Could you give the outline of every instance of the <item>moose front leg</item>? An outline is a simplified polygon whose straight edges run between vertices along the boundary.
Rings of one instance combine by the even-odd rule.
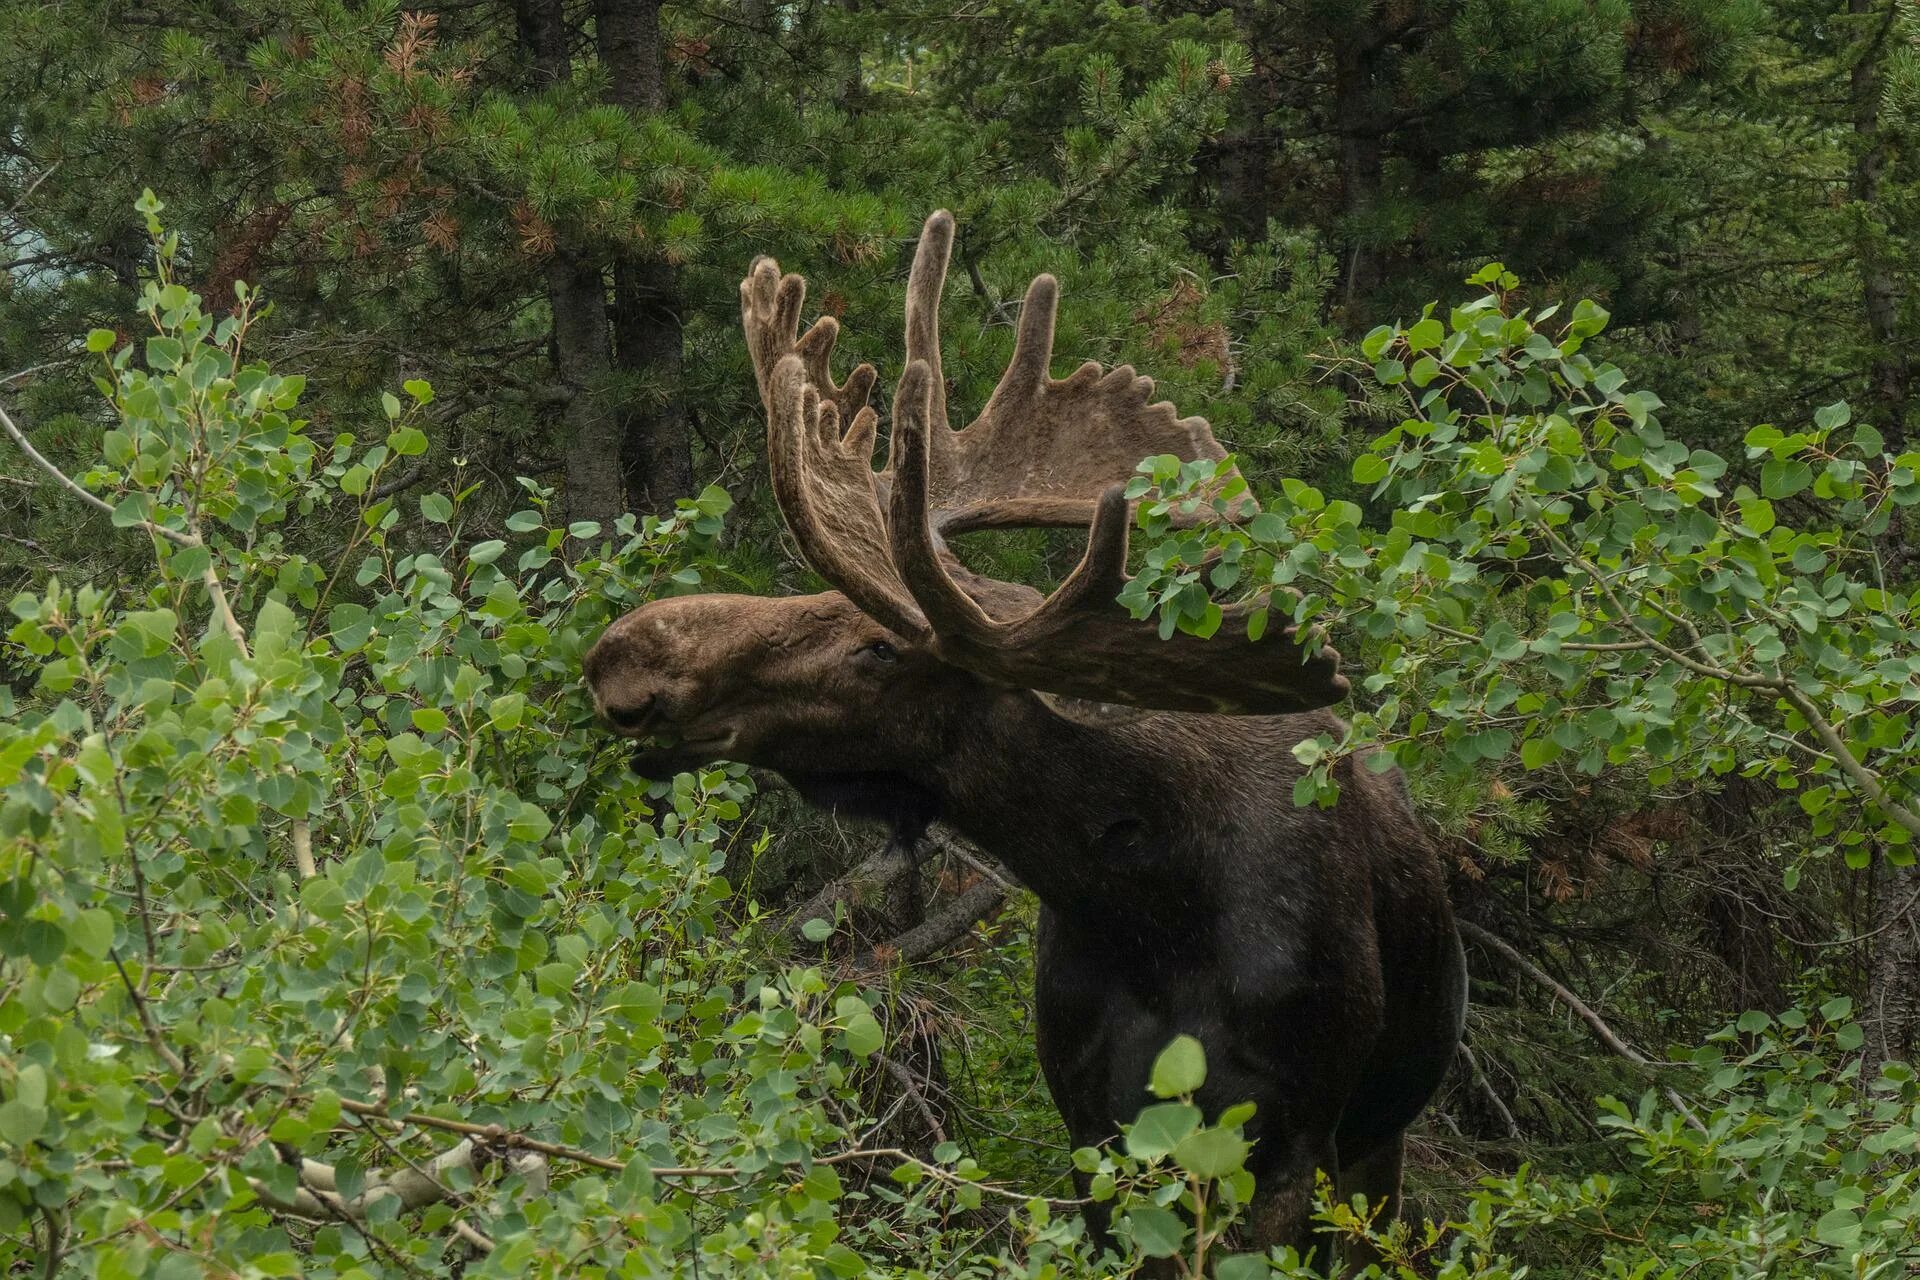
[[[1343,1167],[1336,1182],[1338,1195],[1343,1202],[1350,1202],[1357,1196],[1364,1196],[1376,1232],[1386,1232],[1398,1219],[1401,1211],[1403,1162],[1405,1137],[1402,1132],[1361,1159]],[[1355,1275],[1370,1264],[1381,1260],[1379,1252],[1365,1241],[1349,1242],[1343,1253],[1347,1275]]]
[[[1285,1154],[1276,1160],[1273,1149],[1281,1144],[1281,1135],[1269,1133],[1255,1149],[1255,1193],[1249,1208],[1247,1227],[1253,1248],[1262,1252],[1275,1247],[1292,1246],[1303,1259],[1317,1248],[1324,1262],[1330,1242],[1315,1233],[1313,1220],[1318,1172],[1334,1177],[1339,1165],[1332,1135],[1297,1137],[1283,1146]]]

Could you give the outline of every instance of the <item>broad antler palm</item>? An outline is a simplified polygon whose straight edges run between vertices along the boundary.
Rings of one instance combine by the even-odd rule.
[[[776,499],[807,561],[867,614],[904,638],[932,645],[941,658],[999,683],[1078,699],[1158,709],[1266,715],[1330,705],[1348,688],[1330,647],[1303,656],[1291,637],[1256,644],[1246,639],[1246,606],[1230,607],[1218,635],[1206,640],[1182,634],[1163,641],[1152,621],[1133,619],[1115,600],[1124,585],[1130,513],[1123,486],[1143,457],[1222,458],[1226,455],[1203,417],[1181,418],[1168,402],[1150,402],[1153,379],[1088,362],[1062,381],[1049,376],[1058,288],[1050,274],[1036,277],[1026,293],[1011,361],[980,416],[960,431],[949,428],[939,349],[938,310],[953,234],[952,217],[942,210],[925,223],[909,279],[906,309],[906,368],[896,388],[888,468],[872,471],[877,415],[867,401],[877,375],[864,363],[836,384],[828,366],[840,326],[829,316],[797,335],[806,282],[762,257],[741,287],[743,321],[769,425],[769,454]],[[970,574],[945,551],[944,539],[971,529],[1036,526],[1089,526],[1088,548],[1078,566],[1052,595],[1010,617],[988,612],[1019,593]]]

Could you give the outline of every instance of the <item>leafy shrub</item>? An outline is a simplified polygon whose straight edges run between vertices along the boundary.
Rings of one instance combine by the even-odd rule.
[[[1300,744],[1299,801],[1332,801],[1334,765],[1377,745],[1376,763],[1459,777],[1517,753],[1526,768],[1568,767],[1585,774],[1643,762],[1653,786],[1741,770],[1797,792],[1818,841],[1810,852],[1865,866],[1876,844],[1903,866],[1920,831],[1920,803],[1912,790],[1920,742],[1902,708],[1920,699],[1920,654],[1913,645],[1920,594],[1900,590],[1884,558],[1886,530],[1920,499],[1920,451],[1888,455],[1878,432],[1833,403],[1799,431],[1757,425],[1745,436],[1749,474],[1664,432],[1659,397],[1584,349],[1609,316],[1584,300],[1566,317],[1516,306],[1517,279],[1495,263],[1470,278],[1486,292],[1466,305],[1368,333],[1359,374],[1398,398],[1399,419],[1353,459],[1351,480],[1390,512],[1387,529],[1369,528],[1362,505],[1292,479],[1250,524],[1170,531],[1173,508],[1233,500],[1212,463],[1151,459],[1132,483],[1148,530],[1159,538],[1123,599],[1140,616],[1158,613],[1163,628],[1209,634],[1222,623],[1217,592],[1261,601],[1249,625],[1262,634],[1274,612],[1295,623],[1338,627],[1364,647],[1366,705],[1353,709],[1348,729]],[[1811,510],[1821,519],[1797,528],[1788,518]]]
[[[37,668],[33,686],[0,726],[0,1269],[103,1276],[476,1274],[573,1276],[602,1263],[650,1274],[696,1258],[703,1274],[857,1274],[860,1248],[897,1241],[886,1216],[935,1224],[917,1240],[933,1248],[952,1197],[978,1202],[977,1172],[926,1164],[922,1190],[843,1228],[835,1209],[861,1179],[906,1157],[863,1151],[862,1073],[883,1039],[873,994],[807,965],[771,963],[721,871],[750,787],[737,768],[648,784],[592,725],[578,658],[606,621],[655,592],[692,587],[728,501],[712,490],[665,519],[557,527],[538,484],[498,537],[471,537],[459,493],[402,497],[390,477],[428,446],[416,419],[433,390],[410,382],[375,441],[313,439],[297,415],[301,382],[244,361],[255,299],[217,322],[168,272],[171,245],[159,238],[161,272],[142,299],[153,332],[140,346],[92,336],[115,419],[86,483],[119,526],[152,541],[158,569],[151,583],[46,586],[13,599],[9,642]],[[300,549],[309,526],[338,552],[319,560]]]
[[[1650,1089],[1635,1105],[1604,1099],[1600,1122],[1630,1161],[1620,1173],[1568,1177],[1523,1170],[1512,1178],[1488,1180],[1452,1222],[1379,1234],[1346,1206],[1326,1206],[1321,1220],[1341,1235],[1370,1238],[1382,1249],[1389,1274],[1451,1280],[1518,1280],[1523,1274],[1677,1279],[1685,1276],[1892,1277],[1920,1266],[1920,1083],[1906,1064],[1888,1063],[1873,1082],[1860,1079],[1862,1034],[1846,998],[1835,998],[1815,1012],[1748,1013],[1691,1055],[1701,1079],[1690,1106]]]

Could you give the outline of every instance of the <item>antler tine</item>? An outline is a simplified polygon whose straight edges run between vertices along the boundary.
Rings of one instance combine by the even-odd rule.
[[[779,360],[768,381],[769,462],[776,500],[807,562],[872,618],[905,638],[920,639],[930,630],[886,556],[886,532],[877,499],[871,465],[873,412],[863,407],[843,437],[839,411],[808,379],[803,358],[792,353]]]
[[[937,397],[934,393],[934,372],[925,361],[911,360],[896,389],[891,450],[893,481],[889,498],[889,539],[895,567],[937,636],[986,643],[1001,627],[953,579],[940,560],[940,547],[932,526],[930,503],[930,436]]]
[[[1050,381],[1050,371],[1059,296],[1058,282],[1053,275],[1043,273],[1030,281],[1018,319],[1013,353],[981,416],[988,419],[1016,411],[1038,398]],[[1089,361],[1076,377],[1090,369],[1097,372],[1098,366]]]
[[[939,309],[953,240],[954,224],[951,212],[938,210],[926,220],[915,253],[907,288],[905,341],[908,371],[918,361],[928,368],[932,393],[929,422],[933,428],[945,430],[948,423],[940,348]],[[903,372],[902,387],[907,375]]]
[[[740,287],[742,322],[763,403],[770,410],[770,381],[777,364],[789,354],[800,356],[807,378],[825,399],[838,407],[841,421],[856,427],[878,376],[871,365],[863,362],[852,369],[843,385],[835,382],[830,373],[831,356],[841,327],[831,316],[820,317],[804,334],[796,337],[806,293],[806,280],[797,274],[782,275],[775,259],[763,255],[755,260]]]

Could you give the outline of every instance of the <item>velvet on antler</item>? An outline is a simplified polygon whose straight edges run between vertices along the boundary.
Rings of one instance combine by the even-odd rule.
[[[806,560],[870,616],[907,639],[932,644],[939,657],[996,682],[1071,698],[1155,709],[1266,715],[1328,705],[1345,696],[1347,684],[1330,647],[1303,655],[1290,629],[1266,642],[1246,639],[1246,607],[1230,608],[1217,636],[1160,638],[1153,622],[1133,619],[1115,600],[1124,585],[1130,512],[1123,485],[1142,458],[1162,454],[1218,460],[1226,455],[1203,417],[1180,417],[1171,403],[1150,401],[1154,383],[1125,365],[1109,371],[1090,361],[1061,381],[1049,375],[1058,291],[1052,276],[1038,276],[1027,291],[1011,361],[980,415],[961,431],[950,429],[940,364],[938,308],[953,236],[952,216],[942,210],[925,223],[908,282],[905,369],[896,388],[888,468],[872,471],[877,414],[867,402],[876,374],[864,363],[836,385],[828,366],[839,326],[830,316],[797,335],[806,282],[762,257],[741,286],[743,321],[769,423],[769,453],[776,498]],[[1008,617],[1009,590],[987,590],[948,553],[944,539],[974,528],[1085,526],[1091,531],[1083,560],[1051,596]]]

